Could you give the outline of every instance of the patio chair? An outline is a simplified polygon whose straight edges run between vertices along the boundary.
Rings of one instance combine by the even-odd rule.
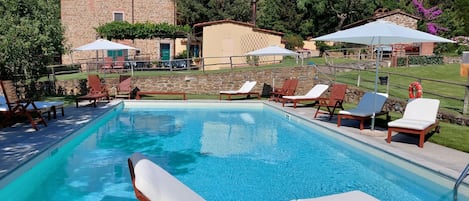
[[[125,57],[123,56],[120,56],[116,57],[115,63],[113,67],[113,69],[118,70],[123,70],[125,66]]]
[[[291,201],[379,201],[378,199],[368,194],[358,190],[353,190],[355,191],[344,192],[346,193],[341,193],[314,198],[304,199],[297,199]]]
[[[316,118],[318,113],[329,114],[329,121],[332,118],[337,108],[344,110],[343,106],[342,105],[345,98],[345,97],[347,86],[346,84],[333,84],[328,98],[320,98],[319,100],[318,107],[315,113],[314,118]],[[321,107],[326,107],[328,112],[319,111]]]
[[[39,130],[37,124],[42,124],[47,127],[47,124],[43,117],[41,112],[36,106],[34,102],[30,100],[22,100],[17,96],[16,92],[16,88],[11,80],[2,80],[0,82],[3,93],[5,98],[5,102],[6,106],[4,107],[4,111],[2,111],[5,115],[8,123],[15,117],[26,117],[31,124],[31,125],[35,130]]]
[[[395,120],[388,123],[388,133],[387,142],[391,144],[391,139],[393,131],[419,135],[419,142],[418,146],[423,149],[423,146],[426,134],[430,132],[433,128],[435,132],[439,133],[439,122],[437,119],[437,115],[440,101],[436,99],[421,98],[417,98],[410,101],[406,106],[404,111],[403,118]]]
[[[317,103],[320,97],[329,87],[328,85],[321,84],[317,84],[307,93],[305,95],[297,96],[284,96],[280,99],[282,99],[282,106],[285,106],[286,101],[287,102],[291,102],[293,103],[293,107],[296,108],[297,104],[298,103],[304,101],[315,101],[315,105]]]
[[[287,79],[281,88],[274,88],[273,92],[271,94],[271,100],[276,101],[274,102],[281,101],[282,96],[293,96],[295,93],[298,83],[298,79]]]
[[[131,76],[127,75],[120,75],[118,84],[116,87],[116,92],[115,97],[118,98],[125,98],[130,99],[131,97],[132,88],[131,87],[131,80],[132,82]]]
[[[148,159],[140,153],[134,153],[128,159],[128,163],[131,179],[135,194],[138,200],[142,201],[157,200],[180,200],[201,201],[206,200],[199,195],[162,168]]]
[[[105,57],[104,59],[104,63],[101,69],[101,71],[106,72],[106,71],[110,72],[113,67],[114,64],[113,59],[112,57]]]
[[[258,92],[252,92],[252,90],[255,86],[258,83],[255,81],[246,81],[240,88],[239,90],[225,91],[220,91],[219,94],[219,100],[223,99],[222,98],[222,95],[226,95],[227,96],[227,100],[231,100],[231,96],[236,95],[246,95],[248,99],[250,96],[251,95],[256,95],[259,100],[260,98],[260,93]]]
[[[339,128],[341,125],[341,119],[352,119],[360,121],[360,130],[364,130],[364,121],[372,118],[374,112],[375,117],[381,115],[386,115],[386,118],[389,122],[389,115],[387,111],[383,111],[382,109],[387,99],[388,95],[383,93],[366,92],[359,102],[357,106],[353,109],[347,110],[343,110],[339,111],[337,125]]]
[[[78,107],[79,102],[83,100],[86,100],[91,101],[95,108],[97,105],[97,101],[104,98],[109,102],[110,98],[109,97],[109,93],[105,84],[102,84],[99,75],[94,74],[90,74],[89,76],[88,74],[88,92],[86,95],[80,96],[75,99],[76,103],[76,107]]]

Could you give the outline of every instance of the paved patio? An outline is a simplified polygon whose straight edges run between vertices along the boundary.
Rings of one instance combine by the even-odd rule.
[[[40,126],[40,131],[34,131],[29,124],[19,124],[9,128],[0,129],[0,188],[17,175],[9,173],[18,168],[29,168],[25,163],[31,160],[40,160],[38,156],[46,149],[59,143],[67,136],[71,135],[75,131],[85,126],[90,121],[98,117],[111,109],[119,101],[112,101],[109,103],[99,103],[98,107],[82,106],[78,108],[71,106],[65,108],[65,116],[58,115],[57,119],[48,120],[48,127]],[[372,131],[368,127],[361,132],[358,128],[358,121],[348,120],[344,120],[341,127],[336,127],[336,118],[330,120],[325,116],[313,119],[314,110],[310,107],[282,107],[281,103],[267,102],[267,104],[311,121],[327,128],[338,131],[343,134],[358,141],[366,143],[383,150],[419,164],[454,178],[456,179],[469,162],[469,153],[462,152],[444,147],[427,141],[422,149],[417,146],[418,138],[401,134],[395,137],[399,142],[386,143],[385,139],[387,135],[386,129],[378,128]],[[214,102],[205,100],[188,100],[185,102]]]

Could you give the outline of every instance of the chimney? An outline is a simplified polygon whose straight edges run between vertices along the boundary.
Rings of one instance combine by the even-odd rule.
[[[256,25],[256,19],[257,15],[256,17],[257,11],[257,0],[253,0],[251,1],[252,3],[252,23],[255,27]]]

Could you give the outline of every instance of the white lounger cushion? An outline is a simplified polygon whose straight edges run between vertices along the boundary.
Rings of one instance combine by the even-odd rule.
[[[313,99],[318,98],[330,87],[327,85],[322,84],[318,84],[314,86],[309,92],[304,95],[300,96],[284,96],[281,98],[290,99]]]
[[[255,86],[257,83],[257,81],[246,81],[241,87],[240,89],[235,91],[236,90],[220,91],[220,93],[225,94],[232,94],[243,93],[247,93],[251,91]]]
[[[60,108],[64,106],[64,102],[46,102],[38,101],[34,101],[35,106],[39,109],[49,109],[53,107]],[[27,109],[33,109],[33,106],[30,104]]]
[[[139,160],[135,160],[139,156],[134,154],[131,160],[138,162],[134,164],[135,180],[135,184],[136,188],[140,190],[145,196],[151,200],[164,201],[185,201],[183,200],[192,201],[203,201],[203,198],[181,182],[176,178],[171,175],[163,169],[151,161],[143,157]]]
[[[61,108],[64,107],[64,102],[48,102],[38,101],[34,101],[34,103],[39,110],[45,111],[49,111],[53,106],[57,108]],[[6,100],[4,96],[2,95],[0,95],[0,111],[8,111],[8,108],[6,104]],[[30,104],[29,104],[27,109],[34,109],[32,105]]]
[[[376,101],[374,97],[374,92],[366,92],[362,98],[360,100],[356,108],[348,110],[345,110],[339,111],[339,114],[343,114],[357,116],[365,117],[374,115],[372,114],[374,113],[380,113],[387,99],[388,95],[389,94],[381,93],[376,93]],[[374,109],[373,107],[374,104]]]
[[[291,200],[294,201],[379,201],[378,199],[372,196],[361,191],[355,190],[357,191],[352,191],[343,193],[325,196],[320,197],[316,198],[303,199]]]
[[[417,98],[412,100],[407,104],[402,118],[388,123],[388,127],[396,127],[414,129],[418,130],[422,130],[428,127],[436,122],[436,117],[438,112],[440,100],[435,99],[421,98]]]

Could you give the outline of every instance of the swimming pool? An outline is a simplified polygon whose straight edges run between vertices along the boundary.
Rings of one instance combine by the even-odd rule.
[[[208,200],[286,200],[319,196],[353,190],[361,190],[382,200],[451,200],[452,192],[450,187],[445,187],[445,178],[431,172],[412,165],[329,130],[309,123],[302,119],[261,104],[210,104],[189,104],[165,103],[167,104],[125,106],[121,105],[90,125],[65,145],[51,151],[49,156],[10,185],[0,191],[0,198],[8,200],[133,200],[134,197],[127,167],[126,160],[133,152],[141,152],[171,173],[202,196]],[[425,175],[425,179],[414,173]]]

